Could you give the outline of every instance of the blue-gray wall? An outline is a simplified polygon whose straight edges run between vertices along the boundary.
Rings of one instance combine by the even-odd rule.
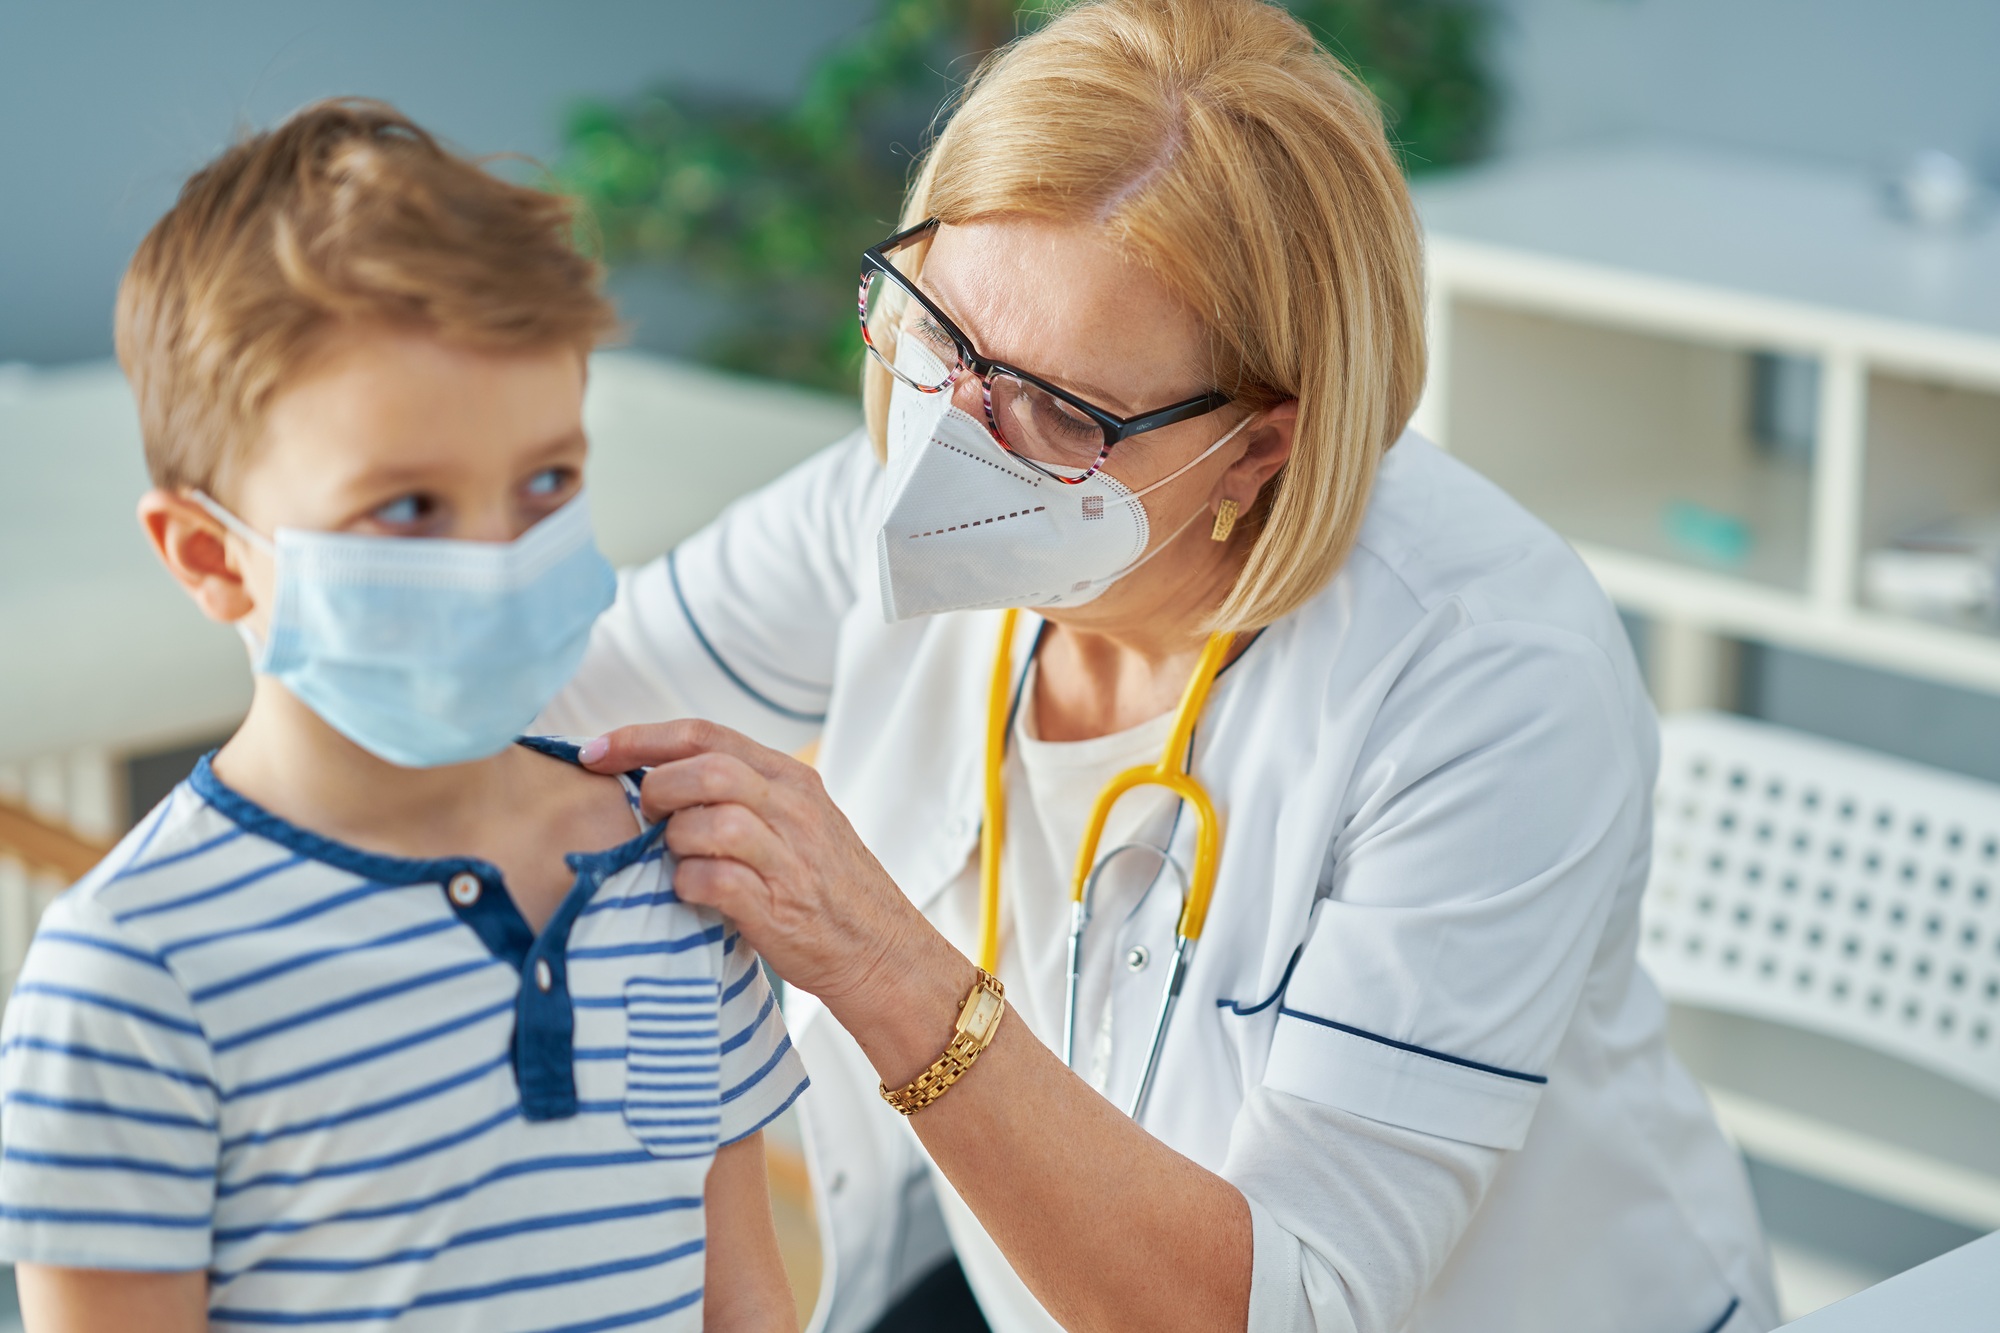
[[[662,76],[771,98],[790,94],[814,59],[872,14],[875,0],[350,0],[337,4],[275,0],[0,0],[0,361],[60,362],[109,354],[113,293],[129,253],[189,172],[228,143],[239,126],[265,124],[309,100],[340,93],[393,100],[425,125],[475,152],[516,151],[547,160],[558,147],[562,109],[578,95],[623,95]]]
[[[126,256],[183,177],[245,124],[263,124],[310,99],[343,92],[387,97],[468,149],[553,155],[563,105],[578,95],[628,93],[661,76],[777,98],[792,90],[815,57],[866,20],[876,0],[357,0],[337,5],[276,0],[0,0],[0,360],[55,362],[107,354],[111,299]],[[1495,55],[1507,103],[1500,144],[1511,151],[1637,135],[1665,134],[1866,164],[1885,164],[1918,147],[1939,146],[2000,170],[2000,0],[1499,0]],[[638,278],[626,293],[644,315],[671,307],[684,293]]]
[[[1658,134],[1882,169],[1925,147],[1948,150],[2000,180],[2000,0],[1497,0],[1501,10],[1498,57],[1507,84],[1508,112],[1501,145],[1513,150]]]

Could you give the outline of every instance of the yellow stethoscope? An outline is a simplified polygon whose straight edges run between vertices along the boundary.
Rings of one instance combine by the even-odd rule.
[[[1230,633],[1211,634],[1184,692],[1159,763],[1128,769],[1114,777],[1096,798],[1080,847],[1072,890],[1071,930],[1068,945],[1062,1059],[1072,1068],[1083,940],[1098,878],[1112,858],[1141,844],[1122,844],[1100,860],[1097,853],[1107,819],[1118,799],[1138,787],[1157,786],[1169,790],[1195,812],[1196,837],[1192,875],[1186,873],[1164,848],[1155,849],[1181,882],[1182,904],[1171,962],[1153,1028],[1144,1071],[1127,1114],[1138,1119],[1155,1077],[1164,1039],[1195,947],[1201,935],[1217,876],[1221,831],[1219,816],[1207,791],[1189,774],[1187,766],[1192,732],[1236,636]],[[999,872],[1005,813],[1003,771],[1014,690],[1013,649],[1019,612],[1010,608],[1003,617],[990,689],[985,760],[984,813],[981,836],[980,967],[997,974],[999,956],[1000,900]]]

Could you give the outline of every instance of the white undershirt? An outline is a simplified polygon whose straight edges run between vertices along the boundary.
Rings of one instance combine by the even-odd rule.
[[[1042,741],[1035,732],[1033,702],[1037,668],[1031,664],[1024,679],[1005,766],[1006,822],[1001,861],[1001,945],[999,975],[1006,988],[1010,1012],[1054,1052],[1062,1047],[1072,889],[1077,855],[1094,802],[1112,778],[1127,768],[1157,762],[1174,722],[1171,711],[1121,732],[1081,741]],[[1161,866],[1157,857],[1142,851],[1116,855],[1100,877],[1092,900],[1092,925],[1086,930],[1075,1065],[1101,1091],[1109,1038],[1104,1029],[1117,923],[1136,904]],[[995,1333],[1059,1333],[1059,1326],[1040,1306],[968,1208],[934,1166],[933,1183],[960,1263]],[[1142,839],[1156,846],[1165,841],[1176,801],[1160,788],[1141,788],[1120,801],[1109,817],[1099,846],[1104,851]],[[976,857],[937,900],[932,921],[968,956],[978,956],[979,871]],[[1178,893],[1172,874],[1162,874],[1157,890]]]
[[[1443,1262],[1495,1172],[1502,1154],[1379,1123],[1259,1087],[1247,1099],[1224,1172],[1251,1200],[1255,1237],[1250,1328],[1383,1331],[1395,1328]],[[1041,741],[1033,728],[1034,664],[1024,679],[1005,768],[1006,828],[1003,844],[1000,975],[1011,1013],[1054,1052],[1062,1049],[1068,938],[1077,853],[1096,797],[1124,769],[1157,761],[1173,725],[1171,711],[1121,732],[1078,742]],[[1155,855],[1140,851],[1115,856],[1098,881],[1083,957],[1076,1067],[1101,1092],[1108,1055],[1108,1003],[1118,925],[1149,890],[1177,894],[1180,886]],[[994,1333],[1062,1333],[934,1163],[931,1179],[957,1257]],[[1100,842],[1101,854],[1127,843],[1165,844],[1178,802],[1160,788],[1140,788],[1115,806]],[[976,856],[932,906],[929,919],[968,957],[977,956],[980,883]],[[1300,1141],[1320,1149],[1308,1167],[1296,1160]]]

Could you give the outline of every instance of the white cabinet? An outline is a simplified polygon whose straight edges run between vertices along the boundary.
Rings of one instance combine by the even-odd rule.
[[[1636,148],[1512,162],[1422,184],[1417,193],[1429,236],[1433,370],[1416,425],[1510,490],[1576,544],[1618,604],[1662,622],[1667,652],[1684,651],[1690,630],[1764,642],[1987,691],[2000,691],[2000,626],[1972,617],[1901,615],[1866,604],[1858,577],[1863,554],[1920,524],[2000,514],[2000,224],[1949,235],[1922,232],[1888,215],[1873,182],[1857,176],[1680,149]],[[1758,359],[1805,359],[1816,425],[1809,443],[1757,438]],[[1662,704],[1711,703],[1668,670]]]

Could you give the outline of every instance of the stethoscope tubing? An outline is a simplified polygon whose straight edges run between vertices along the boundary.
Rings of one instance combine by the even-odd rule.
[[[1127,1113],[1136,1122],[1142,1115],[1158,1070],[1166,1034],[1178,1002],[1206,912],[1206,894],[1196,910],[1189,910],[1197,886],[1170,850],[1192,791],[1204,816],[1198,830],[1197,859],[1207,867],[1205,882],[1211,895],[1219,841],[1219,819],[1206,793],[1191,775],[1195,734],[1209,687],[1231,662],[1219,660],[1196,669],[1205,675],[1197,701],[1184,704],[1175,731],[1184,734],[1184,756],[1178,766],[1178,781],[1141,780],[1138,785],[1162,786],[1176,795],[1175,814],[1164,846],[1130,841],[1097,856],[1094,843],[1107,810],[1093,811],[1093,826],[1078,857],[1089,866],[1073,901],[1067,954],[1062,1049],[1064,1065],[1074,1070],[1083,940],[1090,920],[1097,881],[1112,859],[1123,852],[1143,848],[1161,856],[1163,869],[1171,866],[1181,884],[1182,912],[1141,1078]],[[981,957],[989,972],[998,967],[998,867],[1002,811],[998,786],[1007,740],[1022,702],[1027,673],[1050,628],[1044,621],[1017,676],[1010,668],[1014,611],[1004,619],[1001,651],[994,668],[987,749],[987,823],[982,839]],[[1135,771],[1114,780],[1114,787],[1140,775]],[[1141,901],[1158,885],[1157,870]],[[1164,757],[1157,771],[1164,776],[1171,760]],[[1168,756],[1183,746],[1169,745]]]

